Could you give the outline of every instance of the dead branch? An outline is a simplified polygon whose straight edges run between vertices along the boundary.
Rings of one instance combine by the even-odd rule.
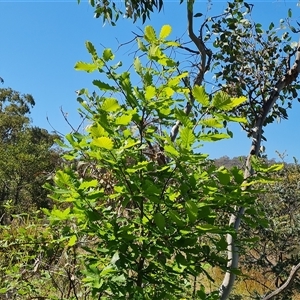
[[[276,296],[283,292],[285,290],[289,288],[292,283],[294,279],[297,274],[297,272],[300,268],[300,263],[296,264],[298,265],[292,267],[290,274],[288,278],[284,284],[274,291],[265,297],[261,299],[264,300],[268,300],[272,299]]]

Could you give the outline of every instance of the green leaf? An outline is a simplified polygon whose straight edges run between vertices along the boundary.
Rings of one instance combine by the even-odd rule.
[[[51,213],[51,217],[54,217],[54,219],[65,220],[69,218],[70,210],[69,206],[67,209],[66,207],[66,209],[62,211],[58,209],[52,209]]]
[[[217,108],[221,110],[225,110],[225,111],[233,109],[232,108],[231,103],[231,99],[229,95],[227,93],[221,92],[217,92],[219,93],[216,93],[212,100],[212,105]]]
[[[180,46],[180,43],[172,41],[167,41],[166,40],[165,45],[173,47],[177,47]]]
[[[154,220],[156,224],[161,231],[164,231],[165,227],[165,220],[164,216],[160,213],[156,213],[154,216]]]
[[[205,232],[220,233],[221,231],[218,227],[213,225],[207,224],[204,224],[196,226],[197,229],[201,231]]]
[[[86,47],[88,51],[93,57],[95,59],[97,59],[97,53],[95,48],[91,42],[88,41],[84,44],[86,44]]]
[[[89,128],[88,130],[94,138],[95,137],[107,136],[107,132],[105,130],[100,124],[96,123],[94,124],[90,127]]]
[[[148,42],[152,43],[152,42],[156,41],[156,35],[153,27],[149,25],[147,27],[146,25],[144,32],[145,38]]]
[[[97,65],[93,63],[87,63],[80,61],[75,64],[75,70],[81,71],[85,71],[89,73],[93,72],[93,71],[97,70]]]
[[[147,48],[142,41],[138,38],[137,39],[138,47],[141,51],[146,52],[148,49]]]
[[[284,166],[284,164],[274,164],[270,166],[266,171],[267,172],[276,172],[282,170]]]
[[[78,144],[73,137],[73,135],[69,133],[70,134],[66,134],[65,137],[70,144],[74,147]]]
[[[134,68],[137,74],[141,75],[142,73],[142,66],[139,58],[137,56],[134,61]]]
[[[168,153],[177,157],[180,155],[179,153],[173,146],[169,145],[165,145],[164,147],[164,151],[166,151]]]
[[[227,170],[223,167],[221,167],[217,172],[219,180],[222,185],[228,185],[230,182],[231,178],[229,173],[228,170]]]
[[[92,144],[101,148],[107,149],[108,150],[112,150],[113,148],[113,142],[110,138],[106,137],[101,137],[94,139],[92,142]]]
[[[145,90],[145,99],[149,101],[150,100],[156,95],[156,88],[153,86],[147,86]]]
[[[76,235],[72,235],[70,239],[69,238],[68,246],[71,247],[75,245],[77,241],[77,236]]]
[[[105,91],[114,91],[117,89],[113,86],[111,86],[108,84],[99,80],[93,80],[93,84],[99,88],[100,90]]]
[[[203,141],[207,141],[211,142],[229,138],[231,137],[227,134],[223,133],[213,134],[213,133],[211,134],[201,134],[199,138]]]
[[[55,175],[54,178],[55,181],[60,184],[69,185],[71,183],[70,176],[64,172],[60,170],[58,170]]]
[[[120,106],[117,100],[118,99],[112,98],[106,98],[103,104],[102,103],[101,109],[107,112],[112,112],[116,111],[120,109]]]
[[[251,162],[254,169],[256,171],[265,173],[270,172],[275,172],[280,170],[285,166],[282,164],[274,164],[270,166],[254,156],[251,158]]]
[[[288,10],[288,17],[291,18],[292,16],[292,11],[290,7]]]
[[[210,103],[209,98],[209,96],[207,95],[203,86],[201,86],[195,85],[192,92],[194,97],[196,101],[202,105],[204,107],[208,107]]]
[[[180,216],[176,211],[170,210],[169,213],[170,218],[175,222],[177,226],[182,227],[184,227],[185,226],[185,222],[182,220]]]
[[[185,207],[186,211],[190,221],[193,222],[195,222],[197,220],[198,216],[198,208],[196,204],[191,200],[190,200],[186,202]]]
[[[207,118],[209,119],[205,119],[199,122],[202,123],[200,124],[207,126],[207,127],[216,128],[222,128],[224,127],[222,123],[220,122],[215,118]]]
[[[160,32],[159,37],[160,39],[164,39],[169,36],[172,30],[172,27],[169,25],[163,25]]]
[[[120,252],[116,251],[113,256],[110,262],[112,265],[115,265],[118,260],[120,259],[119,253]]]
[[[121,116],[116,118],[115,124],[118,125],[127,125],[131,122],[132,118],[132,115],[123,115]]]
[[[244,180],[244,178],[243,171],[237,168],[238,167],[234,167],[230,170],[232,174],[233,175],[235,180],[237,184],[242,184]]]
[[[146,169],[147,165],[149,165],[149,162],[147,161],[142,161],[144,162],[139,162],[135,165],[130,168],[128,168],[125,170],[129,173],[134,173],[138,171],[139,170]]]
[[[189,127],[193,126],[191,119],[185,114],[183,110],[179,110],[178,108],[175,108],[175,116],[177,120],[181,122],[183,126]]]
[[[112,49],[108,48],[104,50],[102,56],[105,62],[106,61],[112,60],[114,59],[114,55],[111,50]]]
[[[96,187],[98,186],[98,182],[95,178],[94,180],[84,180],[80,185],[78,189],[81,190],[87,189],[90,188]]]
[[[244,117],[238,117],[232,116],[225,114],[217,114],[215,115],[219,117],[219,119],[220,119],[232,122],[245,123],[247,123],[248,122],[246,118]]]
[[[233,108],[247,101],[247,97],[243,96],[241,96],[239,97],[231,98],[231,108]]]
[[[185,127],[180,129],[180,135],[183,147],[189,149],[194,142],[195,140],[195,136],[193,132],[192,128],[188,127]]]
[[[204,15],[201,13],[197,13],[193,16],[196,18],[196,17],[200,17]]]

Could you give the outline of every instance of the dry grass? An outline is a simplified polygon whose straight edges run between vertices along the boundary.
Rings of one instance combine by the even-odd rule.
[[[262,272],[253,270],[250,272],[245,271],[247,270],[242,270],[243,274],[242,276],[238,276],[238,278],[234,287],[232,294],[242,296],[242,299],[254,299],[250,296],[256,294],[263,296],[267,294],[276,289],[275,282],[275,277],[270,275],[271,276],[264,276]],[[198,286],[204,285],[207,291],[210,292],[218,289],[223,279],[224,275],[223,271],[218,268],[211,268],[206,270],[216,282],[209,281],[203,274],[203,277],[199,277],[197,281]],[[293,294],[293,300],[300,300],[300,292]]]

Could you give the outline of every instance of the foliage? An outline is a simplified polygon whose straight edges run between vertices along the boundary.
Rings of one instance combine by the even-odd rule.
[[[128,18],[132,18],[135,23],[140,17],[145,24],[146,19],[150,17],[150,13],[155,9],[161,10],[163,6],[163,0],[154,0],[150,1],[146,0],[125,0],[125,13],[124,9],[117,6],[118,2],[109,0],[89,0],[91,6],[95,8],[95,17],[98,18],[101,16],[103,17],[103,22],[107,21],[111,24],[115,26],[117,21],[121,14]],[[82,1],[78,0],[78,4]]]
[[[78,268],[76,257],[77,253],[76,248],[72,248],[73,251],[68,252],[64,247],[60,240],[60,228],[49,227],[45,219],[41,217],[41,212],[32,212],[29,214],[25,213],[14,215],[14,221],[9,225],[0,225],[0,263],[0,298],[11,299],[75,299],[76,292],[85,296],[84,290],[79,290],[78,285],[78,278],[70,275],[76,273],[76,268]]]
[[[1,215],[4,222],[4,210],[3,205],[9,201],[14,208],[14,212],[20,212],[27,211],[30,206],[36,207],[47,206],[46,193],[42,186],[49,174],[54,171],[55,167],[58,163],[58,152],[53,148],[55,140],[57,136],[50,134],[45,130],[37,127],[31,127],[29,118],[30,108],[35,104],[31,95],[23,95],[10,89],[0,89],[0,199]]]
[[[251,252],[244,256],[241,262],[242,267],[249,273],[256,270],[265,274],[265,278],[258,281],[264,288],[264,293],[279,287],[285,282],[293,265],[296,265],[299,261],[299,247],[298,243],[300,234],[299,211],[299,165],[296,163],[292,165],[288,165],[282,170],[274,176],[278,179],[276,184],[265,186],[269,193],[260,195],[257,201],[257,205],[267,218],[269,226],[267,228],[260,226],[253,226],[249,227],[249,223],[245,222],[243,231],[243,235],[248,235],[250,236],[259,235],[260,239],[255,244]],[[299,281],[297,278],[292,287],[277,299],[292,299],[292,294],[299,291]],[[250,277],[245,280],[254,280]],[[266,289],[266,281],[268,288]]]
[[[93,84],[99,88],[101,96],[88,94],[88,90],[82,89],[78,100],[82,106],[80,113],[85,115],[90,121],[86,134],[73,133],[66,136],[70,147],[65,159],[87,165],[84,174],[70,167],[57,171],[54,180],[55,185],[45,185],[51,192],[51,197],[58,203],[70,203],[63,209],[45,210],[52,224],[68,222],[72,224],[63,232],[67,246],[75,245],[85,251],[81,257],[85,269],[80,271],[84,276],[83,283],[92,290],[92,295],[106,299],[182,299],[193,297],[200,299],[216,299],[218,291],[206,296],[204,288],[196,282],[200,273],[210,277],[206,270],[207,266],[218,266],[225,269],[227,261],[221,256],[227,246],[223,234],[230,232],[234,234],[232,228],[219,222],[218,217],[231,212],[234,205],[246,205],[255,220],[258,214],[252,206],[256,196],[243,190],[243,175],[237,167],[230,171],[222,167],[217,169],[210,164],[205,154],[199,153],[198,147],[204,140],[213,142],[229,137],[223,124],[228,112],[243,102],[245,98],[231,98],[221,91],[210,100],[203,87],[195,86],[192,91],[185,86],[184,81],[188,73],[178,71],[178,65],[168,53],[169,48],[179,45],[166,39],[172,28],[165,24],[158,35],[150,25],[145,28],[144,36],[136,42],[140,50],[148,56],[145,66],[137,56],[134,62],[134,68],[140,84],[134,86],[129,71],[117,72],[122,63],[113,64],[114,55],[110,49],[105,49],[100,57],[91,43],[87,41],[86,46],[92,58],[92,63],[78,62],[75,69],[89,72],[98,70],[107,80],[94,80]],[[181,110],[183,102],[188,100],[191,92],[196,100],[195,114],[185,115]],[[178,138],[172,143],[168,132],[178,119],[182,123]],[[197,117],[197,110],[207,108],[207,113]],[[93,246],[84,242],[87,236],[94,241]],[[259,171],[256,180],[260,181]],[[252,184],[250,177],[247,184]]]
[[[222,15],[214,17],[207,18],[203,24],[208,29],[203,38],[207,43],[211,42],[216,49],[213,58],[214,63],[211,67],[216,79],[218,86],[232,96],[246,96],[248,102],[236,109],[234,113],[237,116],[247,117],[247,122],[240,125],[251,135],[251,131],[255,125],[255,121],[267,103],[274,90],[275,85],[282,80],[291,67],[291,59],[297,51],[297,43],[292,38],[292,34],[287,29],[295,33],[296,29],[291,24],[291,13],[290,9],[286,20],[282,19],[277,27],[272,21],[266,30],[261,24],[254,22],[251,13],[254,6],[242,1],[238,0],[231,3],[230,2]],[[297,98],[299,86],[298,80],[288,84],[278,96],[280,100],[275,103],[272,107],[269,115],[265,119],[264,126],[271,123],[277,119],[287,119],[287,109],[292,107],[292,100]]]

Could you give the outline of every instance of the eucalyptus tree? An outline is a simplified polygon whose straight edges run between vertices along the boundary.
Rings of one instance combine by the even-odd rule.
[[[1,216],[5,211],[4,206],[9,202],[14,208],[11,213],[27,211],[29,207],[39,207],[47,205],[47,196],[42,186],[46,179],[55,168],[59,160],[58,153],[53,147],[57,136],[49,133],[44,129],[31,126],[31,121],[29,116],[31,109],[35,104],[33,97],[28,94],[23,95],[9,88],[0,89],[0,198]]]

